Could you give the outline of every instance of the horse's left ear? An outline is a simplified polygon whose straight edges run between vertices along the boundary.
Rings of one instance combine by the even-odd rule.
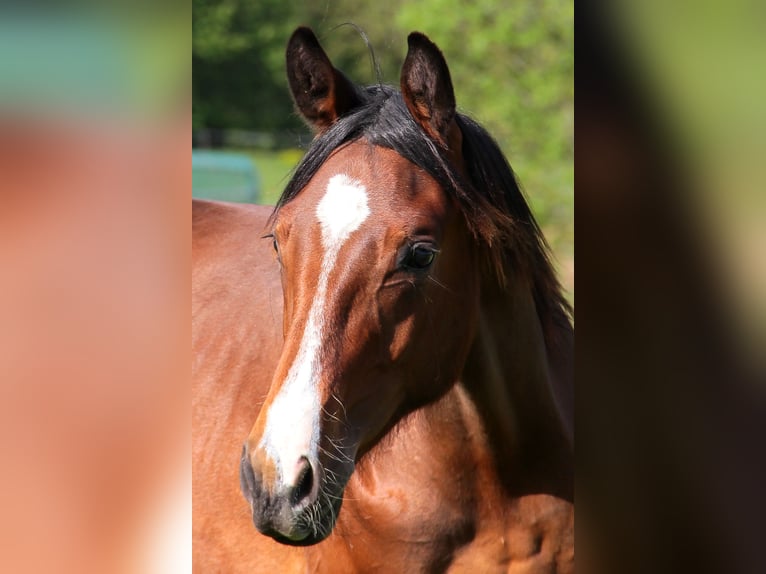
[[[453,87],[448,67],[441,51],[426,35],[414,31],[408,37],[408,52],[401,72],[400,85],[403,98],[411,114],[428,135],[442,146],[454,152],[459,152],[461,140],[460,130],[455,121],[456,106]]]

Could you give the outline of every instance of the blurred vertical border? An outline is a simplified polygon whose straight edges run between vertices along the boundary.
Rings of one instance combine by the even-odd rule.
[[[764,349],[766,320],[765,241],[766,74],[763,6],[742,2],[578,2],[577,9],[575,223],[578,266],[577,345],[578,520],[579,568],[585,572],[765,572],[766,564],[762,550],[765,471]]]
[[[79,3],[47,9],[0,7],[0,450],[3,454],[3,471],[0,475],[0,572],[187,572],[191,571],[189,407],[190,155],[190,7],[138,2],[130,4]]]

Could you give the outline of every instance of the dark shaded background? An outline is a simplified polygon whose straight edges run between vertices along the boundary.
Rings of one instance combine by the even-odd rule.
[[[764,461],[763,346],[763,200],[762,157],[766,138],[749,130],[765,120],[758,98],[740,97],[764,89],[747,17],[757,17],[741,5],[726,7],[706,4],[691,11],[674,5],[580,2],[577,21],[576,221],[578,280],[576,375],[577,379],[578,537],[581,572],[763,572]],[[725,121],[711,121],[710,113],[722,115]]]

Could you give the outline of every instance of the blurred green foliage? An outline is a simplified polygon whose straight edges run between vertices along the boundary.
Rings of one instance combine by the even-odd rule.
[[[367,3],[352,0],[330,0],[312,3],[292,0],[193,0],[193,127],[236,128],[305,132],[289,98],[284,68],[284,48],[291,32],[298,25],[312,26],[335,65],[359,84],[378,82],[368,49],[354,26],[340,26],[351,22],[365,31],[375,52],[385,83],[398,84],[399,71],[406,52],[406,36],[415,29],[425,33],[442,49],[450,67],[459,108],[486,126],[505,151],[559,259],[572,259],[573,222],[573,0],[538,0],[511,3],[494,0],[423,0],[414,3],[401,0]]]

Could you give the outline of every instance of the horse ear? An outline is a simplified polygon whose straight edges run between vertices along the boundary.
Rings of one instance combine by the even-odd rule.
[[[327,129],[340,117],[359,104],[361,100],[358,90],[339,70],[335,69],[310,28],[300,27],[294,31],[287,45],[286,56],[288,81],[295,104],[299,112],[316,133]]]
[[[403,98],[412,116],[430,137],[437,141],[440,145],[453,151],[458,151],[461,140],[460,131],[455,121],[456,106],[453,87],[448,67],[441,51],[426,35],[414,31],[408,37],[408,52],[401,72],[400,85]]]

